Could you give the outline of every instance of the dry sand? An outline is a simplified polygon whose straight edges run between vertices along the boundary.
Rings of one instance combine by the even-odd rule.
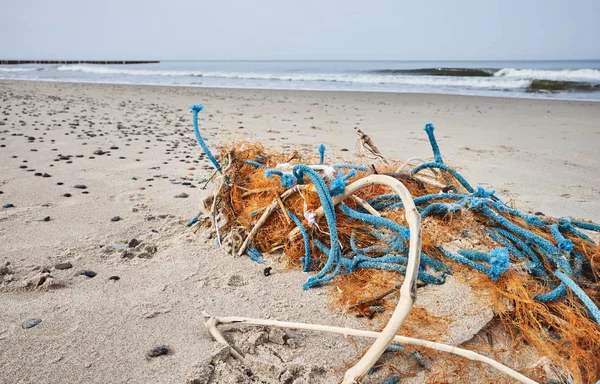
[[[422,126],[432,120],[443,155],[474,184],[497,189],[499,196],[548,215],[580,217],[600,221],[598,150],[600,146],[600,103],[436,95],[215,89],[0,81],[0,206],[11,203],[14,208],[0,208],[0,268],[0,294],[0,383],[181,383],[217,350],[202,326],[201,310],[222,316],[237,315],[370,328],[368,323],[331,312],[327,303],[327,288],[300,289],[307,275],[297,271],[286,272],[272,259],[267,263],[274,268],[272,276],[263,276],[264,267],[244,257],[236,259],[223,253],[205,233],[192,234],[185,226],[209,191],[201,189],[211,170],[194,139],[188,104],[203,103],[206,110],[200,114],[200,126],[210,148],[236,140],[257,139],[281,149],[323,143],[337,153],[352,158],[355,137],[351,127],[357,124],[372,137],[386,155],[401,159],[415,156],[432,157]],[[250,329],[230,336],[259,358],[254,370],[266,372],[253,378],[242,368],[228,376],[233,381],[295,382],[334,383],[358,354],[354,342],[341,336],[288,331],[291,341],[283,343],[280,335]],[[148,359],[147,352],[159,345],[169,346],[169,355]],[[27,330],[21,326],[26,319],[41,319],[41,324]],[[119,249],[134,238],[142,243],[133,250]],[[69,261],[74,268],[56,271],[54,265]],[[98,273],[92,278],[78,275],[81,269]],[[231,370],[231,365],[218,364],[218,369]],[[184,191],[188,198],[175,197]],[[38,172],[52,177],[35,176]]]

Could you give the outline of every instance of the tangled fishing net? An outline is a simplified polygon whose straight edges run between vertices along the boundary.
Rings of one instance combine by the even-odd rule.
[[[334,305],[368,318],[378,317],[388,320],[394,308],[392,296],[406,279],[416,283],[402,292],[401,299],[409,300],[407,315],[418,286],[443,284],[450,275],[459,277],[476,291],[487,294],[492,300],[496,321],[511,337],[514,350],[528,345],[551,361],[557,378],[566,382],[593,383],[600,378],[600,247],[592,238],[600,225],[585,221],[526,213],[503,201],[493,191],[473,186],[444,160],[437,145],[432,124],[424,126],[434,154],[432,162],[416,158],[401,162],[385,157],[366,134],[357,128],[359,146],[363,151],[362,164],[337,163],[328,158],[324,144],[313,155],[299,152],[283,153],[269,150],[259,143],[243,142],[224,147],[214,158],[199,134],[197,116],[202,107],[196,104],[192,109],[196,138],[215,167],[213,194],[203,202],[202,212],[190,221],[190,226],[209,225],[216,233],[218,244],[230,254],[247,256],[262,264],[264,254],[275,255],[290,268],[299,268],[310,273],[303,289],[331,284]],[[443,332],[442,319],[429,318],[426,313],[413,310],[402,335],[421,337],[420,328],[437,327]],[[539,380],[550,380],[548,372],[538,367],[522,373]],[[387,339],[385,346],[388,350],[401,347]],[[402,197],[402,187],[411,195]]]

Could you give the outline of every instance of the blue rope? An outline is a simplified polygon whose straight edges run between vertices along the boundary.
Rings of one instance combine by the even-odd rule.
[[[249,160],[243,160],[244,163],[254,166],[258,168],[263,168],[266,166],[263,164],[259,163],[255,161]]]
[[[319,165],[323,165],[324,163],[324,156],[326,148],[324,144],[321,143],[318,148],[319,154]]]
[[[209,149],[206,145],[200,134],[198,126],[198,114],[204,107],[200,104],[190,105],[190,107],[193,113],[193,118],[192,118],[195,135],[198,142],[202,148],[209,159],[217,170],[222,173],[220,164],[218,162],[212,154]]]
[[[356,170],[352,169],[345,176],[342,170],[340,170],[335,178],[331,182],[330,186],[331,196],[337,196],[343,194],[346,185],[349,179],[356,176]]]
[[[411,171],[412,174],[415,174],[424,169],[428,169],[435,168],[451,173],[469,193],[474,193],[475,191],[471,185],[455,170],[441,163],[433,162],[425,163],[418,166]]]
[[[566,218],[562,218],[558,220],[559,228],[561,231],[573,234],[594,244],[596,244],[594,240],[592,239],[586,234],[580,231],[574,226],[573,225],[570,219]]]
[[[572,221],[572,224],[580,228],[587,230],[598,232],[600,232],[600,225],[598,224],[593,223],[576,221]]]
[[[295,183],[295,179],[293,175],[291,174],[285,173],[285,175],[282,171],[274,169],[268,169],[266,170],[265,171],[265,177],[268,178],[272,176],[279,176],[281,180],[281,186],[286,188],[290,188],[294,187]]]
[[[500,275],[508,270],[510,267],[509,255],[507,249],[503,248],[495,248],[488,256],[490,267],[488,268],[471,260],[470,258],[460,255],[456,255],[443,248],[440,248],[444,255],[454,260],[469,266],[487,274],[493,281],[497,281]]]
[[[448,213],[456,213],[461,209],[461,205],[454,203],[450,204],[446,203],[432,203],[423,210],[422,209],[421,216],[426,217],[430,215],[444,215]]]
[[[438,145],[433,132],[434,132],[434,128],[433,124],[430,122],[425,125],[424,131],[425,130],[428,136],[432,149],[434,156],[434,160],[435,162],[440,164],[444,164]]]
[[[308,235],[302,223],[292,212],[288,210],[288,216],[292,219],[299,229],[302,235],[304,242],[305,251],[305,255],[303,260],[304,266],[303,271],[308,272],[310,268],[310,244]]]
[[[292,170],[293,175],[302,183],[304,175],[307,175],[312,181],[319,196],[320,201],[324,211],[330,235],[330,240],[331,248],[326,262],[323,268],[315,275],[309,278],[307,282],[303,285],[303,289],[307,289],[328,280],[334,277],[324,278],[331,270],[333,266],[337,263],[339,268],[339,261],[341,258],[341,250],[338,241],[335,210],[332,200],[324,180],[319,174],[309,167],[305,165],[295,165]]]
[[[536,295],[534,298],[536,300],[543,303],[555,301],[562,297],[566,294],[566,286],[562,281],[559,286],[555,288],[551,291],[546,293]]]
[[[404,238],[410,238],[410,233],[409,229],[398,224],[388,219],[368,214],[361,213],[352,209],[345,205],[346,204],[340,203],[339,208],[343,213],[352,218],[361,221],[368,223],[377,227],[382,226],[391,230],[399,234]]]
[[[473,209],[483,214],[516,235],[523,237],[527,243],[531,243],[535,245],[561,269],[571,274],[571,269],[568,263],[557,247],[556,247],[549,241],[543,238],[517,226],[499,214],[493,211],[485,205],[489,202],[487,200],[475,198],[471,202],[469,208]]]
[[[187,227],[190,227],[197,222],[198,222],[199,218],[201,215],[201,213],[200,213],[194,217],[187,223]]]
[[[250,245],[247,250],[246,253],[252,260],[258,263],[264,264],[265,262],[262,258],[262,254],[252,245]]]
[[[334,168],[338,168],[353,169],[359,171],[364,171],[368,172],[372,170],[371,169],[365,166],[356,165],[350,164],[333,164],[332,167]]]
[[[567,275],[562,272],[557,270],[554,273],[555,276],[561,280],[561,282],[571,289],[580,299],[586,306],[588,310],[597,323],[600,324],[600,310],[587,294],[571,279]]]
[[[554,224],[549,227],[551,233],[557,242],[558,243],[558,247],[561,251],[569,253],[573,250],[574,246],[571,240],[567,239],[560,233],[559,226],[558,224]]]

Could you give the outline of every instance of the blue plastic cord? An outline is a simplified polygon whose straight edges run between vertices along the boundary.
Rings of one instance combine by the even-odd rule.
[[[440,248],[444,255],[454,260],[469,266],[487,274],[493,281],[497,281],[500,275],[505,272],[510,268],[510,264],[508,250],[504,248],[496,248],[488,255],[490,267],[489,268],[475,262],[468,258],[461,255],[456,255],[443,248]]]
[[[359,171],[364,171],[368,172],[372,170],[371,169],[365,166],[356,165],[350,164],[333,164],[332,167],[335,168],[353,169]]]
[[[318,148],[319,154],[319,165],[323,165],[324,163],[324,156],[326,148],[324,144],[320,144]]]
[[[600,224],[590,223],[588,222],[572,221],[572,224],[582,229],[598,232],[600,232]]]
[[[543,254],[551,260],[561,269],[571,274],[571,269],[568,263],[557,247],[556,247],[549,241],[541,237],[514,224],[499,214],[487,207],[488,200],[485,199],[473,198],[470,204],[469,208],[473,209],[483,214],[516,235],[523,237],[526,243],[532,243],[543,252]]]
[[[435,162],[440,164],[444,164],[438,145],[433,132],[434,132],[434,127],[432,123],[428,122],[425,126],[424,130],[425,130],[428,136],[432,149],[434,156],[434,160]]]
[[[265,166],[266,165],[250,160],[243,160],[243,162],[247,164],[252,165],[258,168],[264,168]]]
[[[324,211],[330,235],[330,240],[331,248],[326,262],[322,269],[315,275],[309,278],[307,282],[303,285],[303,289],[307,289],[330,279],[324,278],[331,270],[336,263],[338,263],[338,268],[341,255],[340,245],[339,247],[336,221],[335,208],[325,182],[321,176],[311,168],[305,165],[295,165],[292,170],[293,175],[302,183],[304,175],[307,175],[312,181],[319,196],[320,202]]]
[[[574,246],[571,240],[567,239],[560,233],[559,226],[558,224],[554,224],[549,227],[551,233],[557,242],[558,243],[558,247],[561,251],[569,253],[574,250]]]
[[[199,218],[201,215],[201,213],[200,213],[193,218],[187,223],[187,227],[190,227],[197,222],[198,222]]]
[[[455,213],[461,210],[461,205],[456,203],[432,203],[420,212],[422,217],[426,217],[430,215],[445,215],[448,213]]]
[[[304,266],[303,271],[307,273],[310,269],[310,244],[308,235],[302,223],[292,212],[288,210],[288,216],[292,219],[299,229],[302,235],[304,242],[305,251],[305,255],[303,260]]]
[[[562,272],[557,270],[553,274],[558,278],[575,293],[586,306],[588,310],[597,323],[600,324],[600,310],[587,294],[571,279],[567,275]]]
[[[279,176],[281,179],[281,186],[286,188],[290,188],[294,187],[295,183],[295,179],[293,175],[292,174],[284,173],[282,171],[274,169],[269,169],[265,170],[265,177],[268,178],[272,176]]]
[[[395,232],[401,236],[406,239],[410,237],[410,230],[388,219],[368,214],[361,213],[352,209],[345,205],[346,204],[341,203],[338,208],[345,214],[349,216],[354,219],[368,223],[377,227],[382,226],[391,230]]]
[[[356,169],[351,169],[345,176],[342,170],[338,171],[337,176],[331,181],[330,186],[331,196],[337,196],[343,194],[346,185],[349,179],[356,176]]]
[[[428,169],[435,168],[451,173],[460,183],[467,191],[471,193],[476,192],[473,188],[457,171],[441,163],[433,162],[425,163],[418,166],[411,171],[412,174],[415,174],[424,169]]]
[[[258,263],[264,264],[265,262],[262,258],[262,254],[252,245],[250,245],[247,250],[246,253],[252,260]]]
[[[190,105],[190,107],[193,113],[193,126],[196,138],[198,142],[202,148],[209,159],[217,170],[222,173],[220,164],[212,154],[205,143],[200,134],[198,126],[198,114],[204,107],[200,104]]]

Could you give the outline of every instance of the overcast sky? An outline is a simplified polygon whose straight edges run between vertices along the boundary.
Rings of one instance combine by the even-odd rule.
[[[0,58],[25,59],[258,59],[344,59],[451,60],[600,59],[600,0],[339,0],[211,0],[0,0]]]

